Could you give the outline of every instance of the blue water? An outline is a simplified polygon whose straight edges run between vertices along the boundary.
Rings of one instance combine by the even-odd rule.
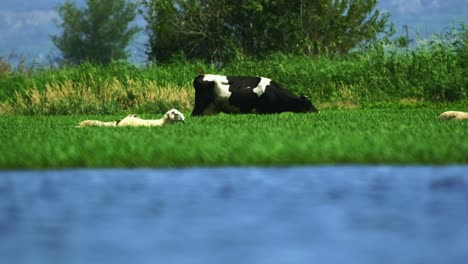
[[[248,263],[468,263],[468,166],[429,167],[359,166],[324,167],[187,169],[83,170],[0,172],[0,263]]]

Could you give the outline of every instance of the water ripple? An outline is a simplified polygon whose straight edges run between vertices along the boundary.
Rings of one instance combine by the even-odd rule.
[[[0,171],[0,263],[293,263],[468,263],[468,166],[322,166],[318,167],[248,168],[126,169],[35,171]]]

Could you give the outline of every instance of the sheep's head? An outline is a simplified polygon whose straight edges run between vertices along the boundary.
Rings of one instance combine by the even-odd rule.
[[[183,114],[179,111],[176,109],[170,109],[164,116],[165,122],[172,123],[181,122],[185,122],[185,118]]]

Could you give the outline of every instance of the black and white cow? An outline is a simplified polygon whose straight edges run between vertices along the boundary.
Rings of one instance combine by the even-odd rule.
[[[192,115],[204,115],[215,114],[220,112],[229,113],[270,113],[293,112],[318,112],[309,99],[303,95],[297,96],[287,91],[274,81],[270,79],[262,77],[242,77],[206,74],[195,77],[193,85],[195,89],[195,106]]]

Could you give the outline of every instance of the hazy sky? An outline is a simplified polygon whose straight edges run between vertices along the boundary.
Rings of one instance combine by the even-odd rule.
[[[58,18],[55,8],[65,0],[0,0],[0,56],[4,58],[13,53],[19,54],[29,58],[34,58],[38,61],[45,60],[49,54],[57,56],[59,52],[50,40],[50,35],[57,34],[58,30],[52,20]],[[448,29],[452,25],[456,25],[462,22],[468,23],[468,0],[389,0],[385,1],[381,0],[378,6],[379,10],[391,12],[391,19],[400,30],[407,23],[410,27],[410,33],[414,34],[418,32],[421,36],[426,36],[431,33],[439,33]],[[132,56],[136,59],[144,57],[143,52],[144,36],[140,37],[136,42],[131,44]],[[86,0],[78,0],[80,4]],[[140,17],[140,24],[144,24]]]

